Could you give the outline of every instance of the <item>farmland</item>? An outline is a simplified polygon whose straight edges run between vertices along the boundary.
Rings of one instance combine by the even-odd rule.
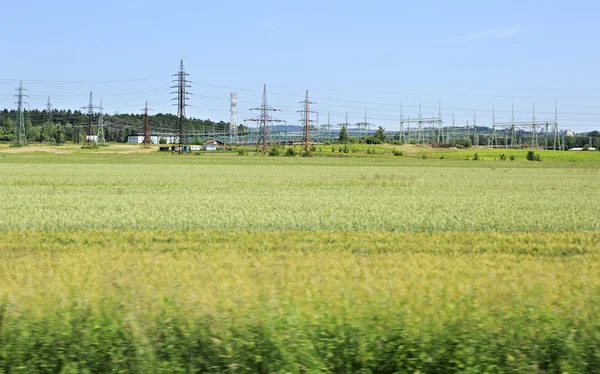
[[[404,372],[598,372],[600,368],[600,211],[600,152],[541,152],[542,162],[525,161],[525,150],[453,150],[403,146],[355,146],[357,152],[339,153],[338,146],[324,146],[311,158],[238,156],[235,152],[178,156],[117,145],[88,152],[71,147],[30,147],[27,151],[0,146],[0,259],[0,373],[65,372],[339,372],[385,373]],[[500,153],[516,157],[514,161],[500,161]],[[404,156],[391,156],[393,148],[402,149]],[[472,160],[476,151],[482,160]]]

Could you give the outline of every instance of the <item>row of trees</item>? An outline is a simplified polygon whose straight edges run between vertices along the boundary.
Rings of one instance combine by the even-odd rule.
[[[23,112],[24,127],[28,143],[29,142],[62,143],[66,141],[80,142],[86,134],[89,120],[88,115],[80,111],[62,110],[55,110],[49,113],[45,111],[32,110]],[[144,116],[140,114],[117,114],[115,115],[104,115],[105,133],[105,141],[125,142],[128,135],[133,132],[139,132],[143,131]],[[13,142],[18,132],[18,114],[16,110],[3,109],[0,113],[0,142]],[[186,131],[196,134],[208,134],[228,131],[229,124],[223,121],[217,122],[189,117],[186,121]],[[152,132],[174,132],[178,124],[178,119],[176,115],[159,113],[159,114],[149,116],[149,124]],[[97,114],[92,120],[94,128],[98,125],[99,117]]]

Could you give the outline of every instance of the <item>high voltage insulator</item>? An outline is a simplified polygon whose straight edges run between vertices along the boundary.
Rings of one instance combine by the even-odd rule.
[[[17,133],[15,139],[15,144],[21,146],[27,144],[27,130],[24,123],[23,104],[28,104],[22,100],[26,98],[30,97],[24,93],[28,90],[23,88],[22,80],[20,82],[19,88],[16,89],[17,94],[13,96],[17,98]]]
[[[246,120],[244,121],[255,122],[259,123],[259,131],[257,145],[257,153],[267,154],[271,145],[271,129],[272,123],[280,123],[285,121],[277,119],[271,116],[270,112],[282,111],[281,110],[270,107],[268,103],[267,96],[266,83],[263,88],[263,94],[262,103],[260,107],[249,109],[252,111],[260,111],[260,115],[258,117]]]
[[[303,139],[305,150],[305,152],[308,152],[310,148],[310,140],[311,124],[315,121],[310,119],[310,114],[315,112],[310,110],[310,104],[316,104],[313,102],[309,101],[309,97],[308,90],[306,90],[305,100],[300,102],[303,106],[303,109],[297,112],[301,113],[301,118],[303,129]]]
[[[188,106],[187,101],[189,99],[188,94],[191,94],[186,90],[192,87],[187,83],[191,82],[186,78],[190,75],[185,72],[183,60],[181,60],[178,73],[174,74],[175,79],[172,81],[177,84],[170,88],[177,90],[170,93],[175,94],[178,96],[172,100],[177,100],[177,109],[178,123],[177,128],[179,152],[181,154],[183,145],[186,144],[187,136],[185,120],[186,122],[186,107]]]

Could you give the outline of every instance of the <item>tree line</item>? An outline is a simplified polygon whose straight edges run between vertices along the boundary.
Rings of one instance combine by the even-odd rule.
[[[23,121],[27,142],[36,142],[60,144],[68,141],[77,142],[82,141],[87,133],[90,117],[84,112],[77,110],[60,110],[56,109],[49,112],[35,109],[23,111]],[[144,114],[104,114],[103,119],[105,134],[105,140],[112,142],[126,142],[129,134],[142,132],[144,127]],[[186,132],[194,134],[206,134],[228,132],[229,123],[222,121],[216,122],[206,119],[188,118],[185,122]],[[18,132],[18,111],[5,109],[0,112],[0,142],[14,142]],[[149,126],[151,132],[160,132],[164,133],[175,132],[179,123],[176,115],[159,113],[149,116]],[[91,118],[95,134],[100,120],[100,115],[96,114]]]

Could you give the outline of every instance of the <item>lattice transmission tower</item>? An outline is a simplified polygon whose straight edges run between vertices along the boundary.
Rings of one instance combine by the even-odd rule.
[[[305,100],[300,102],[303,106],[303,109],[297,112],[301,113],[301,118],[303,129],[303,139],[305,151],[307,153],[310,149],[310,143],[311,127],[313,122],[316,122],[310,119],[311,113],[317,113],[310,110],[310,105],[315,103],[310,101],[309,98],[308,90],[306,90]]]
[[[98,135],[98,144],[103,145],[105,145],[106,141],[105,138],[104,119],[104,115],[103,111],[102,100],[100,100],[100,106],[98,107],[99,111],[98,126],[97,137]]]
[[[88,123],[86,133],[85,143],[84,143],[86,147],[92,147],[98,140],[94,133],[94,129],[93,124],[94,126],[95,109],[101,110],[101,107],[95,106],[93,103],[93,96],[92,91],[90,91],[89,102],[87,106],[81,108],[87,110]]]
[[[271,131],[272,123],[285,122],[285,121],[274,118],[270,113],[280,111],[280,110],[269,106],[267,96],[266,83],[263,89],[263,94],[262,103],[260,107],[249,109],[252,111],[260,111],[260,115],[258,117],[246,120],[252,122],[257,122],[259,125],[259,130],[257,142],[257,153],[267,154],[271,145]]]
[[[177,84],[170,88],[177,90],[170,93],[178,95],[172,100],[176,100],[177,112],[178,120],[177,129],[179,154],[181,154],[183,145],[186,143],[187,132],[186,131],[186,107],[189,106],[187,103],[190,94],[187,89],[192,87],[189,85],[190,81],[186,78],[190,75],[185,72],[183,60],[180,60],[180,67],[178,73],[174,74],[175,79],[172,81]]]
[[[53,123],[53,114],[51,100],[51,99],[49,95],[47,99],[46,110],[46,119],[48,123]]]
[[[230,93],[230,120],[229,129],[230,145],[237,141],[237,106],[238,100],[236,91],[235,92]]]
[[[17,94],[13,96],[17,98],[16,105],[17,103],[17,117],[16,124],[17,126],[15,140],[15,145],[22,146],[27,144],[27,132],[25,127],[24,118],[24,104],[28,104],[23,99],[30,97],[24,93],[27,92],[27,89],[23,88],[23,84],[21,80],[20,82],[19,88],[16,89]]]

